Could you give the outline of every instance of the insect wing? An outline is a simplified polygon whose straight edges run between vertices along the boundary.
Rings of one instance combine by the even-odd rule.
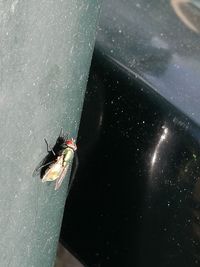
[[[61,185],[67,173],[69,166],[69,164],[67,164],[63,169],[61,175],[60,173],[60,177],[56,180],[55,190],[59,189],[59,188]]]
[[[49,154],[45,156],[40,162],[35,169],[32,175],[32,176],[36,176],[40,174],[42,168],[48,166],[53,163],[52,158],[51,160]]]
[[[42,159],[35,169],[32,176],[36,176],[40,174],[41,179],[44,175],[46,171],[50,166],[50,165],[54,163],[61,154],[62,156],[62,153],[65,148],[65,141],[64,136],[60,135],[62,134],[62,130],[58,138],[57,139],[55,144],[51,151]]]
[[[51,165],[50,168],[48,168],[44,175],[42,179],[42,182],[51,181],[53,181],[59,178],[62,173],[62,172],[64,168],[62,164],[63,164],[63,155],[58,157],[56,162]]]

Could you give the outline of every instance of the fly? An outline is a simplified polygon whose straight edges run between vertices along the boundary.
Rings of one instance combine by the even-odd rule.
[[[61,132],[54,146],[51,150],[45,138],[45,141],[47,145],[47,149],[48,153],[45,158],[41,161],[34,171],[33,176],[37,175],[39,174],[42,181],[43,182],[56,181],[55,187],[55,191],[56,190],[61,186],[62,182],[66,175],[74,155],[74,153],[77,149],[77,147],[73,138],[72,139],[68,139],[68,137],[63,135],[63,131],[61,129]]]

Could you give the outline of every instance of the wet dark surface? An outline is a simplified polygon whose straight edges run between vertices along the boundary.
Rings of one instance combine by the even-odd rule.
[[[62,241],[89,266],[186,266],[198,266],[199,262],[198,252],[200,248],[199,239],[200,230],[199,225],[200,214],[199,145],[199,130],[197,126],[173,106],[135,77],[103,57],[96,51],[93,61],[79,135],[79,167],[76,174],[76,178],[67,202],[61,235]],[[98,108],[94,108],[98,102]],[[91,132],[95,133],[93,137]]]

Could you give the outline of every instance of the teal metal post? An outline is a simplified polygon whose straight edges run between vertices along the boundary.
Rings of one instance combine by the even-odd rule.
[[[0,1],[0,130],[0,179],[1,183],[0,190],[0,267],[50,267],[54,265],[56,250],[67,191],[68,176],[58,191],[54,191],[54,183],[42,183],[39,177],[32,177],[32,173],[39,162],[46,154],[45,138],[53,145],[59,134],[61,128],[68,132],[70,137],[76,138],[80,119],[85,89],[94,45],[97,19],[100,7],[100,0],[12,0]]]

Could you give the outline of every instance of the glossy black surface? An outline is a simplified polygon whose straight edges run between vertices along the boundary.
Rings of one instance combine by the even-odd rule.
[[[199,1],[193,0],[172,0],[168,1],[164,0],[139,0],[135,1],[131,0],[108,0],[103,2],[99,30],[96,44],[103,53],[122,65],[126,68],[134,72],[151,85],[152,89],[156,91],[198,123],[200,125],[200,93],[199,89],[200,57],[200,6]],[[188,20],[192,23],[188,25]],[[193,25],[193,28],[188,26]]]
[[[164,99],[129,73],[96,52],[94,56],[79,135],[79,165],[74,185],[67,201],[61,236],[62,241],[89,266],[178,266],[185,267],[200,265],[198,252],[200,248],[199,239],[200,200],[199,159],[199,128]],[[93,139],[91,132],[98,131],[98,139],[96,132]],[[96,110],[94,107],[96,100],[99,106]]]
[[[122,267],[144,267],[148,266],[161,267],[191,267],[200,265],[200,128],[200,108],[199,75],[200,67],[199,6],[197,1],[150,1],[110,0],[104,2],[87,91],[79,134],[78,147],[79,165],[75,177],[75,181],[67,201],[61,234],[61,241],[89,267],[117,266]],[[191,27],[185,17],[187,13],[187,19],[196,18]]]

